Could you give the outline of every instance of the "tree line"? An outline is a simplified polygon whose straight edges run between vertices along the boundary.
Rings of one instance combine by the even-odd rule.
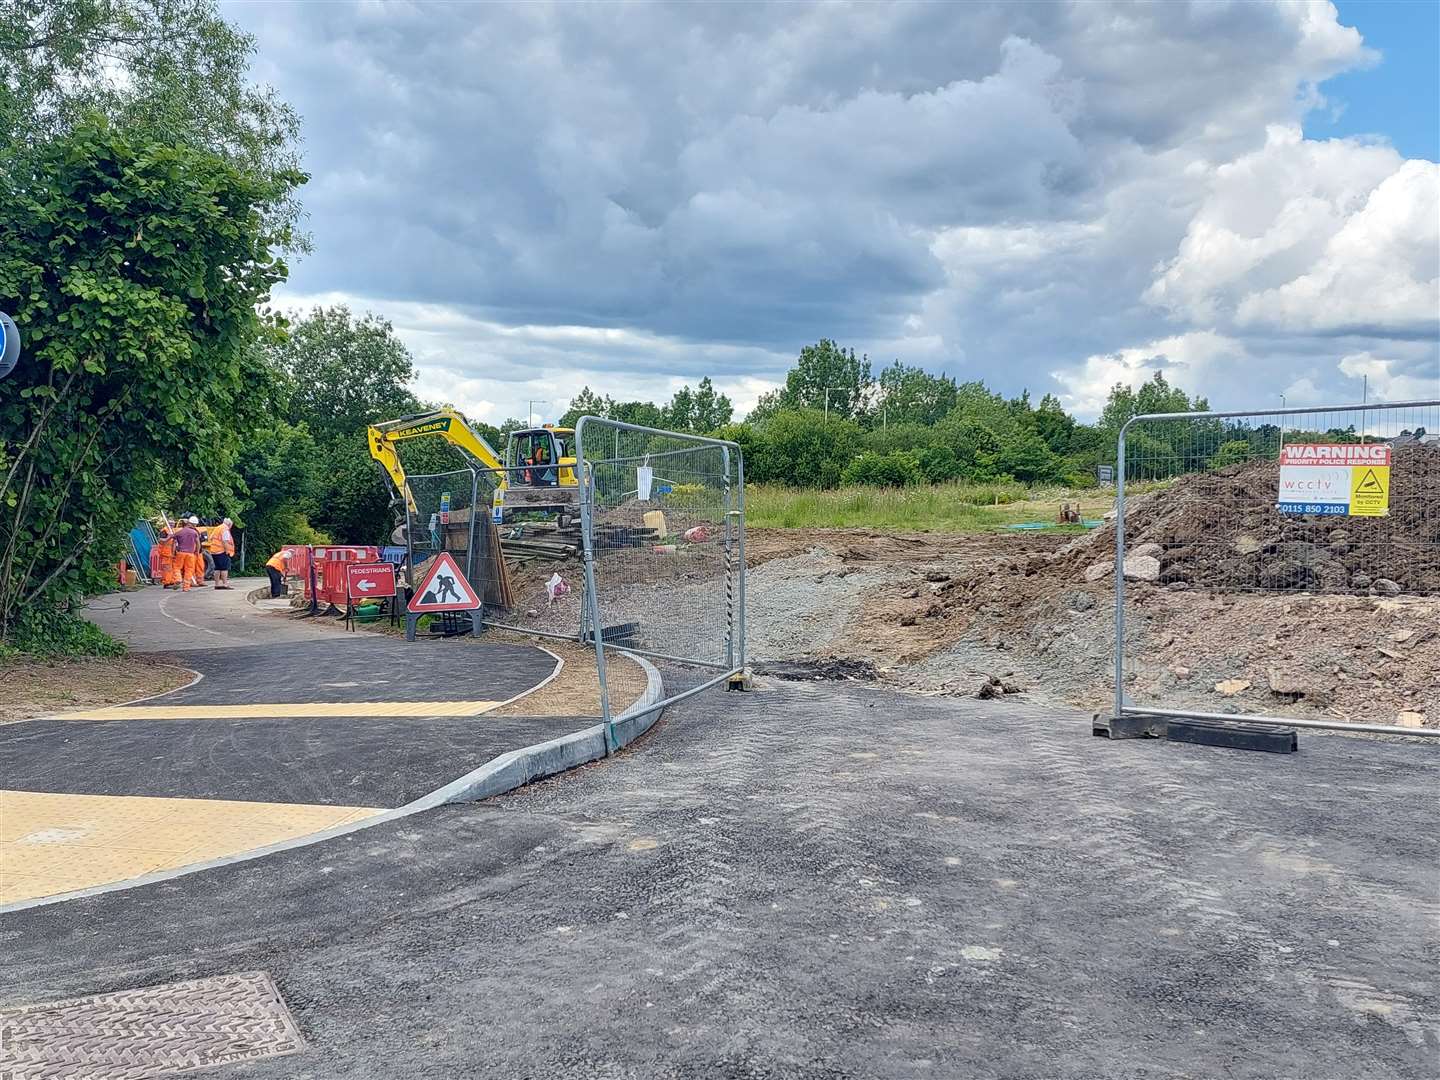
[[[731,421],[731,403],[702,380],[700,393],[682,389],[669,405],[612,401],[584,388],[571,403],[567,421],[586,413],[673,430],[711,434],[737,442],[745,453],[747,480],[829,489],[844,484],[902,485],[963,480],[977,482],[1013,480],[1029,484],[1094,485],[1097,465],[1114,462],[1116,435],[1127,419],[1146,412],[1205,411],[1208,402],[1171,385],[1160,372],[1137,389],[1116,385],[1098,422],[1086,425],[1067,413],[1053,394],[1033,403],[1028,392],[1008,398],[977,381],[964,382],[895,360],[876,375],[868,358],[827,338],[802,348],[783,385],[763,396],[742,422]]]

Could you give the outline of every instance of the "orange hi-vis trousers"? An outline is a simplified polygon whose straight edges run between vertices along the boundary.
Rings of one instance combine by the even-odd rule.
[[[170,539],[165,539],[157,542],[158,560],[158,570],[162,584],[167,586],[179,584],[181,579],[180,555],[176,552],[174,541]]]
[[[180,564],[180,575],[182,587],[182,591],[187,591],[194,585],[199,585],[203,583],[204,575],[204,565],[203,556],[197,553],[177,553],[177,560]]]

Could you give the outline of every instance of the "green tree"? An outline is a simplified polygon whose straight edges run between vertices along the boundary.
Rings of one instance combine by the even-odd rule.
[[[798,486],[832,488],[840,483],[842,471],[859,449],[861,430],[855,422],[832,417],[828,423],[822,414],[812,410],[778,412],[763,424],[764,440],[752,473],[756,481],[786,483]]]
[[[98,113],[108,119],[116,130],[147,130],[158,143],[209,149],[278,193],[257,208],[279,247],[301,246],[294,228],[300,210],[290,178],[299,172],[299,116],[270,89],[248,82],[248,62],[255,49],[253,39],[220,17],[214,0],[9,0],[0,19],[0,138],[37,145],[62,135]]]
[[[1208,401],[1201,397],[1189,398],[1184,390],[1169,383],[1162,372],[1157,371],[1152,378],[1134,390],[1122,383],[1115,384],[1110,393],[1100,419],[1100,427],[1117,432],[1128,421],[1138,415],[1195,411],[1208,411]]]
[[[920,483],[924,477],[914,456],[899,450],[885,454],[863,452],[845,465],[842,471],[842,481],[847,484],[864,484],[887,487],[902,487]]]
[[[329,538],[314,533],[303,509],[317,494],[321,466],[317,448],[308,428],[278,419],[263,426],[242,444],[236,463],[236,471],[243,483],[244,495],[233,504],[202,507],[213,516],[230,516],[245,533],[247,558],[257,567],[282,545],[316,539],[323,542]]]
[[[1051,394],[1046,394],[1032,414],[1032,421],[1035,430],[1052,452],[1063,455],[1069,452],[1071,440],[1076,424],[1076,420],[1065,412],[1058,398]]]
[[[368,312],[357,319],[345,305],[316,308],[292,322],[286,338],[271,348],[271,362],[288,375],[291,383],[289,421],[306,424],[320,444],[361,432],[370,424],[418,411],[419,404],[409,387],[415,376],[413,358],[388,321]]]
[[[662,428],[666,427],[666,418],[663,410],[653,402],[632,401],[614,403],[610,411],[610,417],[621,422],[649,427]]]
[[[906,365],[897,360],[881,371],[878,379],[879,395],[875,408],[886,426],[909,423],[914,424],[936,424],[955,406],[958,388],[955,380],[945,375],[932,375],[921,368]]]
[[[1252,459],[1252,446],[1248,439],[1236,439],[1225,442],[1221,445],[1208,463],[1210,468],[1217,469],[1232,465],[1243,463]]]
[[[0,306],[13,312],[26,340],[25,358],[0,387],[0,637],[24,605],[46,604],[103,584],[137,512],[174,476],[192,477],[195,491],[216,501],[235,497],[237,447],[262,422],[273,376],[253,345],[272,331],[256,311],[287,271],[277,254],[293,237],[273,212],[304,180],[299,173],[263,174],[244,170],[211,152],[94,122],[26,148],[11,146],[0,152],[0,205],[5,206],[5,227],[0,230]]]
[[[687,385],[675,392],[669,405],[663,411],[661,426],[673,431],[699,433],[712,431],[731,421],[733,414],[733,407],[729,397],[716,391],[709,376],[704,376],[694,392]]]
[[[783,388],[762,396],[749,418],[753,423],[768,419],[778,412],[812,409],[836,418],[855,419],[863,416],[874,386],[868,357],[858,357],[853,349],[844,349],[829,339],[821,339],[817,344],[803,346],[795,365],[788,374]]]
[[[588,415],[607,417],[614,403],[610,398],[603,398],[585,385],[571,401],[569,407],[559,420],[558,426],[562,427],[573,428],[581,416]]]
[[[1049,482],[1060,478],[1062,462],[1035,432],[1027,428],[1017,428],[1002,438],[995,465],[1001,475],[1008,475],[1027,483]]]

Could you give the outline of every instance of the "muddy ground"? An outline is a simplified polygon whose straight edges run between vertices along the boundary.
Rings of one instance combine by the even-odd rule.
[[[751,530],[747,542],[750,656],[758,661],[840,659],[872,663],[879,681],[921,693],[972,695],[992,676],[1020,689],[1028,699],[1104,709],[1113,695],[1113,580],[1086,580],[1086,570],[1108,558],[1107,536],[1009,533],[962,536],[878,533],[864,530]],[[1127,689],[1136,700],[1222,712],[1238,711],[1440,726],[1440,597],[1240,592],[1127,581]]]

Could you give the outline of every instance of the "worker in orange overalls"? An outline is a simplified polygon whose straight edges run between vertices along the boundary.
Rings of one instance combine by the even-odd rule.
[[[168,589],[173,588],[180,584],[181,579],[175,541],[170,529],[166,527],[161,530],[156,544],[158,580]]]

